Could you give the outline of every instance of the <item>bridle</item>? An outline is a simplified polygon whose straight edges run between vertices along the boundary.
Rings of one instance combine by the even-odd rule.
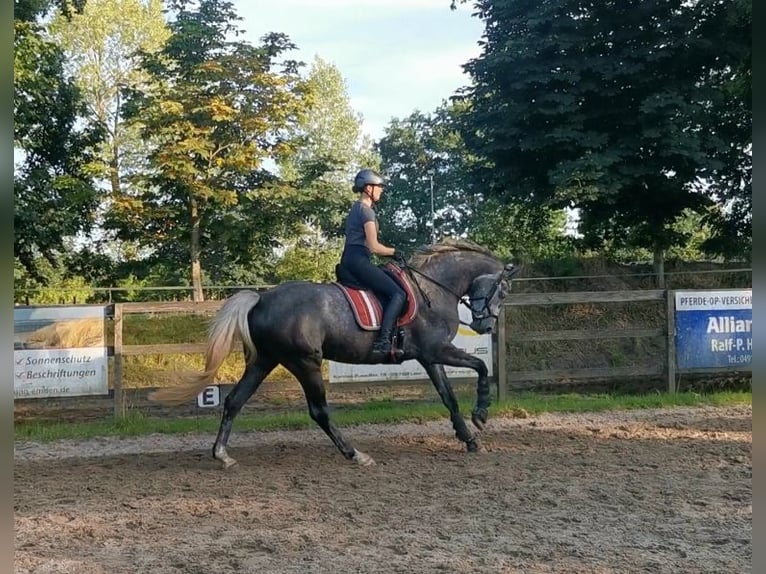
[[[491,306],[491,302],[494,298],[497,291],[502,283],[511,278],[518,273],[518,269],[512,264],[507,264],[492,285],[487,294],[479,297],[469,297],[468,302],[464,298],[449,287],[412,266],[406,263],[400,263],[412,279],[420,294],[430,309],[431,303],[430,299],[423,290],[420,284],[412,274],[414,272],[455,297],[459,303],[467,307],[471,312],[473,322],[477,322],[483,320],[491,318],[498,319],[498,315],[492,312]],[[484,304],[478,311],[475,311],[473,302],[483,300]],[[460,324],[470,326],[471,324],[464,321],[460,320]]]

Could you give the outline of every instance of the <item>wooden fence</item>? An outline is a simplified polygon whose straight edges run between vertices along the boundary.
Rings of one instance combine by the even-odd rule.
[[[639,291],[623,291],[511,294],[506,300],[499,323],[497,342],[498,352],[498,391],[500,398],[504,398],[509,388],[513,387],[515,381],[529,381],[603,379],[643,376],[666,376],[669,392],[676,392],[674,302],[673,292],[669,290],[643,290]],[[512,371],[513,357],[509,352],[501,353],[500,349],[508,349],[507,327],[509,322],[505,316],[509,307],[542,305],[623,303],[644,302],[665,301],[665,327],[647,328],[572,329],[536,331],[514,331],[512,337],[514,342],[535,341],[563,341],[632,338],[664,337],[666,341],[666,353],[652,366],[644,366],[561,369],[543,369],[531,371]]]
[[[666,378],[668,392],[677,392],[677,380],[675,349],[674,290],[622,291],[549,293],[517,293],[508,295],[499,320],[494,343],[495,379],[499,399],[505,398],[508,391],[521,381],[541,381],[596,379],[615,379],[646,376]],[[570,329],[538,331],[526,331],[513,329],[510,338],[513,342],[598,340],[628,338],[663,337],[665,344],[664,353],[649,366],[615,366],[595,368],[545,369],[518,371],[513,370],[514,359],[509,350],[508,311],[511,307],[582,304],[636,303],[637,302],[661,302],[665,310],[664,325],[660,327],[644,328]],[[114,325],[114,343],[110,353],[113,357],[115,416],[123,416],[125,412],[123,392],[123,357],[137,355],[205,352],[206,344],[123,345],[123,319],[126,314],[209,313],[219,310],[224,301],[207,301],[202,303],[184,302],[116,303],[111,308]],[[736,366],[718,371],[737,370]],[[717,369],[705,369],[708,373]]]

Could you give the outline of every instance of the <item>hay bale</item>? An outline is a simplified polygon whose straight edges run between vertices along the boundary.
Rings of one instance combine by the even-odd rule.
[[[83,319],[59,321],[30,333],[26,338],[26,348],[66,348],[99,347],[105,345],[104,320],[100,318]]]

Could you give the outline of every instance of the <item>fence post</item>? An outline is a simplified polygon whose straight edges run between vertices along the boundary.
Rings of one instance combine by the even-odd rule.
[[[497,372],[498,396],[498,401],[504,401],[507,397],[508,385],[506,348],[507,350],[506,337],[506,305],[501,305],[497,325],[496,349],[497,363]]]
[[[672,394],[677,391],[676,378],[676,351],[675,328],[675,291],[667,289],[666,292],[666,313],[667,335],[666,339],[667,343],[667,374],[668,392]]]
[[[119,419],[125,417],[125,406],[122,387],[122,366],[123,356],[122,352],[123,344],[123,306],[121,302],[114,304],[114,355],[113,360],[114,382],[114,416]]]

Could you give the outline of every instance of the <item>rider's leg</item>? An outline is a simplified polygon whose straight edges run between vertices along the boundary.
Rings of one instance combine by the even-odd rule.
[[[364,251],[354,250],[346,250],[343,255],[342,264],[345,268],[349,269],[361,284],[375,292],[384,307],[381,329],[373,346],[376,360],[384,360],[389,357],[396,360],[396,357],[391,357],[394,324],[402,311],[406,298],[406,294],[396,281],[380,268],[372,264],[368,256]]]
[[[403,309],[405,301],[405,294],[401,289],[389,297],[383,313],[383,317],[381,323],[381,328],[372,348],[374,353],[386,356],[392,352],[393,333],[394,325],[401,313]]]

